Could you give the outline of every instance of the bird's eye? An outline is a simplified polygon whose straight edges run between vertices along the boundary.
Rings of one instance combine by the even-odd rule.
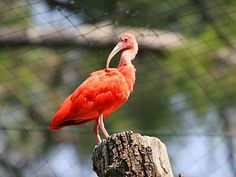
[[[125,37],[124,42],[127,42],[129,40],[126,38]]]

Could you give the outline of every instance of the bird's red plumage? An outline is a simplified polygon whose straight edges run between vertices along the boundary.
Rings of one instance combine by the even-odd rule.
[[[109,55],[107,61],[106,65],[106,69],[100,70],[91,74],[91,76],[84,81],[62,104],[59,109],[54,116],[50,124],[51,130],[56,130],[61,128],[65,126],[75,125],[79,125],[87,122],[93,120],[97,121],[93,129],[95,136],[100,144],[101,140],[99,133],[100,128],[106,138],[110,136],[109,135],[105,128],[103,121],[103,118],[106,117],[126,102],[130,94],[133,90],[133,88],[135,81],[135,69],[131,62],[135,57],[138,51],[138,45],[134,35],[127,33],[123,33],[120,37],[118,42]],[[118,68],[109,68],[109,64],[114,55],[120,51],[122,52]]]
[[[54,116],[50,124],[51,130],[56,130],[69,125],[79,125],[88,121],[96,119],[101,113],[106,117],[126,102],[129,96],[133,89],[133,86],[135,82],[135,69],[132,64],[128,64],[117,68],[112,68],[100,70],[93,73],[64,101],[59,109]]]

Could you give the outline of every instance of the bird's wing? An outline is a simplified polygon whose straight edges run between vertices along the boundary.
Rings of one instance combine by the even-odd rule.
[[[50,126],[52,130],[57,130],[65,126],[72,125],[79,125],[94,119],[98,117],[102,112],[105,118],[107,116],[114,111],[124,103],[125,103],[129,96],[130,92],[128,86],[124,77],[119,71],[110,67],[108,71],[102,70],[92,73],[90,77],[85,80],[62,104],[59,109],[54,116],[52,122],[51,120]]]
[[[128,99],[130,93],[124,76],[116,69],[111,68],[110,67],[108,71],[102,70],[92,73],[90,77],[85,80],[74,92],[71,96],[70,101],[72,102],[70,109],[71,112],[76,114],[80,117],[85,117],[89,118],[94,117],[98,117],[100,113],[104,113],[105,110],[107,115],[109,112],[108,110],[113,111],[112,108],[118,107]]]

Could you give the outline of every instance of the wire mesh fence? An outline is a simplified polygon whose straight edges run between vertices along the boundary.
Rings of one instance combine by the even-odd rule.
[[[109,133],[131,130],[161,138],[167,146],[174,174],[182,173],[185,177],[212,176],[236,177],[236,118],[235,105],[236,101],[235,40],[235,21],[236,17],[234,0],[186,0],[168,1],[153,0],[97,2],[92,0],[84,2],[77,1],[37,0],[12,0],[0,2],[0,116],[0,177],[7,177],[40,177],[69,177],[96,176],[92,169],[91,156],[96,140],[92,132],[93,122],[77,127],[69,127],[52,133],[47,125],[63,100],[85,79],[94,71],[104,68],[107,56],[114,45],[119,34],[126,31],[134,33],[138,40],[140,50],[134,62],[137,77],[134,92],[127,103],[105,120]],[[119,59],[115,59],[111,65],[116,68]]]

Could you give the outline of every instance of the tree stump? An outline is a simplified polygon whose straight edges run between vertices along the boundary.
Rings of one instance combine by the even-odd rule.
[[[140,134],[129,131],[120,133],[111,135],[108,139],[104,140],[100,144],[95,147],[93,154],[93,169],[99,177],[173,177],[173,175],[167,152],[166,147],[158,138],[146,136],[141,136]]]

